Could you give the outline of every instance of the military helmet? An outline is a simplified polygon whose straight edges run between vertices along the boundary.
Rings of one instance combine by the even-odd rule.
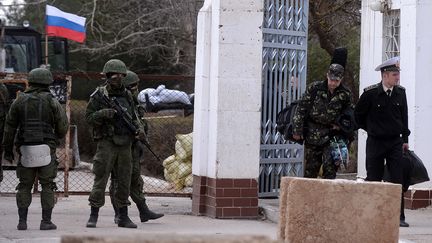
[[[32,70],[31,70],[28,77],[28,81],[29,83],[46,84],[48,85],[52,83],[53,82],[53,78],[51,73],[48,69],[44,68],[36,68]]]
[[[133,72],[128,70],[126,76],[123,80],[123,84],[126,86],[130,86],[133,85],[138,84],[138,83],[140,80],[137,74]]]
[[[105,65],[104,64],[103,72],[105,75],[109,73],[118,73],[126,75],[127,69],[125,64],[123,61],[116,59],[112,59],[108,61],[107,61]]]

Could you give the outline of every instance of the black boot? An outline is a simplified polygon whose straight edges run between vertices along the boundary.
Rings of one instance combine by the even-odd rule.
[[[42,209],[42,219],[40,225],[40,230],[53,230],[57,229],[57,226],[51,222],[52,208],[50,209]]]
[[[19,222],[17,226],[17,229],[20,230],[27,230],[27,220],[28,208],[18,208]]]
[[[409,224],[405,221],[404,206],[404,196],[402,192],[401,204],[400,215],[400,227],[409,227]]]
[[[113,205],[114,213],[115,211],[114,223],[117,224],[118,224],[119,220],[119,211],[117,207]]]
[[[86,227],[93,228],[97,227],[96,226],[97,220],[98,220],[98,216],[99,208],[95,207],[91,207],[91,213],[88,221],[86,225]]]
[[[137,225],[132,222],[128,216],[128,210],[127,206],[124,206],[119,208],[119,220],[118,225],[119,227],[132,228],[137,228]]]
[[[164,216],[164,214],[156,213],[151,211],[148,207],[145,201],[144,200],[141,204],[137,204],[138,209],[140,213],[140,218],[141,222],[146,222],[149,220],[154,220],[160,218]]]

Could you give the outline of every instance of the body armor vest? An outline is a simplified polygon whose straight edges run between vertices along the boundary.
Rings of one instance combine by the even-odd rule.
[[[24,96],[21,104],[22,104],[20,111],[20,117],[25,118],[21,122],[21,126],[19,127],[18,138],[21,144],[26,145],[33,145],[44,144],[46,140],[56,140],[56,138],[52,124],[53,118],[51,110],[51,100],[52,98],[50,93],[41,93],[37,94],[33,93],[21,93],[20,95]]]

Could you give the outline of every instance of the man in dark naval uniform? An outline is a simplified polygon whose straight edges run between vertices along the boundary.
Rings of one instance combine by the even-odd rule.
[[[400,74],[399,63],[399,57],[393,57],[378,66],[375,70],[381,72],[382,81],[366,88],[360,98],[355,108],[355,116],[358,126],[366,131],[368,135],[366,146],[366,161],[367,181],[382,181],[384,170],[384,159],[388,168],[392,183],[403,184],[403,173],[402,162],[403,152],[409,150],[408,141],[408,137],[410,134],[408,127],[408,112],[405,88],[399,85]],[[409,227],[409,224],[405,222],[403,193],[402,195],[400,217],[400,227]]]

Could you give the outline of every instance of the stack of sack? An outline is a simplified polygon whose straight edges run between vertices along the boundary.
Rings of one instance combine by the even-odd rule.
[[[176,153],[170,156],[163,161],[164,171],[164,176],[167,181],[173,183],[175,189],[180,190],[186,187],[191,187],[193,179],[192,172],[192,146],[193,142],[192,138],[192,133],[187,134],[177,134],[176,137],[175,149]]]

